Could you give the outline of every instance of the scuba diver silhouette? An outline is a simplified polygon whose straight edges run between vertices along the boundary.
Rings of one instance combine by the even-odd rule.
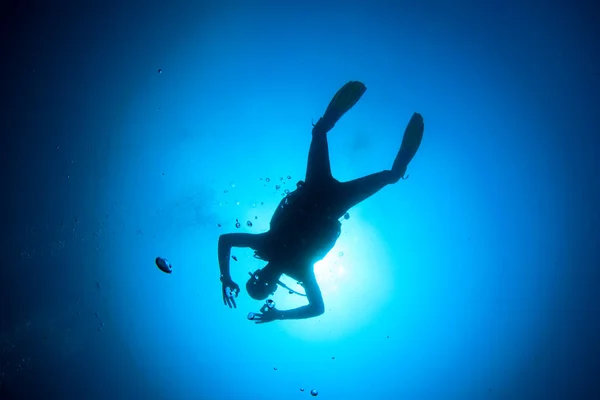
[[[331,101],[323,116],[313,126],[305,182],[298,182],[297,189],[287,195],[280,203],[270,221],[270,230],[260,234],[232,233],[220,235],[218,242],[218,254],[223,301],[226,306],[237,308],[235,300],[240,290],[238,284],[233,281],[230,274],[230,253],[232,247],[242,247],[254,249],[255,257],[268,262],[263,268],[251,273],[246,285],[247,292],[254,299],[263,301],[276,291],[278,284],[297,294],[279,280],[283,273],[299,282],[303,286],[309,305],[289,310],[277,310],[269,300],[261,309],[261,313],[251,313],[247,316],[258,324],[277,320],[310,318],[324,314],[324,303],[314,272],[314,264],[323,258],[334,246],[341,232],[340,220],[348,210],[374,194],[384,187],[403,179],[408,165],[418,149],[422,139],[424,128],[423,117],[417,113],[413,114],[406,128],[400,149],[390,170],[386,170],[347,182],[340,182],[331,175],[327,134],[342,116],[356,104],[366,90],[366,85],[357,81],[350,81],[340,88]]]

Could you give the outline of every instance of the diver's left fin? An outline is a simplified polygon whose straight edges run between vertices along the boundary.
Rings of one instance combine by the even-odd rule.
[[[405,130],[401,147],[392,166],[392,171],[395,177],[399,179],[403,177],[406,171],[408,165],[416,153],[421,143],[424,131],[424,124],[423,117],[418,113],[414,113],[409,122]]]

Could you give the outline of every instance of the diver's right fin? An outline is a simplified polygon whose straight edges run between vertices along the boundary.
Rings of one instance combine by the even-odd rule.
[[[324,131],[325,133],[332,129],[341,117],[354,106],[366,91],[366,87],[363,82],[355,81],[349,81],[339,89],[330,102],[322,118],[315,125],[315,129]]]

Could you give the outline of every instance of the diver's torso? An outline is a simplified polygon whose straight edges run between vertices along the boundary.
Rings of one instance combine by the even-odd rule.
[[[285,197],[280,203],[271,220],[269,234],[270,238],[268,247],[259,252],[258,256],[268,261],[276,261],[285,264],[313,264],[323,258],[334,246],[340,234],[341,225],[338,220],[329,216],[328,209],[321,204],[314,202],[321,197],[312,193],[304,187],[301,187]]]

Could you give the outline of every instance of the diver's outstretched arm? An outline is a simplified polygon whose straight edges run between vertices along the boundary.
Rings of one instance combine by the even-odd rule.
[[[266,239],[266,234],[244,234],[238,233],[236,234],[224,234],[219,237],[218,246],[218,253],[220,273],[220,280],[222,284],[222,294],[224,305],[228,306],[231,308],[237,308],[236,303],[234,298],[238,296],[240,291],[239,285],[232,280],[230,273],[230,264],[229,260],[232,247],[249,247],[256,250],[261,247]]]
[[[303,319],[315,317],[323,314],[325,310],[322,295],[314,274],[311,274],[303,283],[309,304],[301,307],[289,310],[277,310],[277,319],[283,320],[288,319]]]
[[[263,324],[277,320],[296,319],[303,319],[315,317],[324,314],[324,305],[322,296],[317,281],[312,271],[308,276],[304,278],[303,284],[309,304],[308,305],[288,310],[280,310],[271,306],[267,302],[261,309],[261,313],[251,313],[248,318],[252,320],[257,324]]]
[[[218,255],[221,280],[231,280],[230,269],[230,255],[232,247],[248,247],[256,250],[261,247],[264,241],[265,241],[266,233],[258,234],[236,233],[229,234],[221,234],[218,241]]]

